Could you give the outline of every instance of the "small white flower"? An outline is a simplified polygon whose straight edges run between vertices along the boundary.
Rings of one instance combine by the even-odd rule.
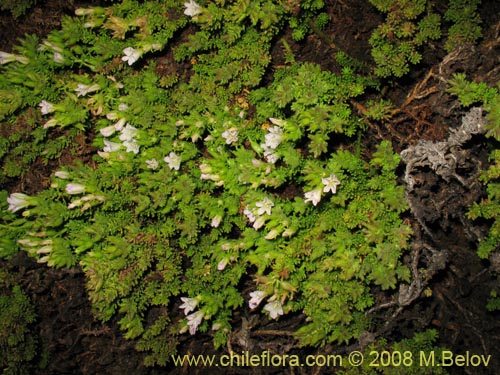
[[[67,184],[65,189],[68,194],[80,194],[84,192],[85,192],[86,187],[84,185],[77,183],[71,183]]]
[[[27,246],[31,247],[40,245],[41,244],[40,241],[34,241],[31,239],[26,238],[24,239],[20,239],[16,241],[22,246]]]
[[[8,53],[3,51],[0,51],[0,65],[6,64],[7,63],[12,62],[16,60],[16,56],[13,54]]]
[[[321,199],[321,193],[322,191],[320,187],[319,189],[315,189],[311,191],[305,193],[305,202],[312,202],[315,207],[320,201]]]
[[[72,209],[79,206],[83,204],[83,201],[81,199],[77,199],[73,201],[67,206],[68,209]]]
[[[81,206],[84,202],[97,201],[101,201],[101,202],[105,200],[105,196],[97,196],[93,194],[90,194],[75,200],[70,203],[67,207],[70,209]],[[81,207],[82,212],[91,207],[90,203],[85,203],[82,208]]]
[[[181,297],[182,302],[184,303],[180,305],[181,310],[182,309],[184,309],[184,314],[187,315],[192,311],[195,309],[199,302],[197,298]]]
[[[257,208],[258,206],[257,214],[260,216],[266,213],[269,215],[271,214],[271,210],[274,205],[274,204],[269,198],[265,197],[262,201],[256,203]]]
[[[122,131],[126,122],[126,119],[124,118],[120,118],[114,125],[115,129],[118,131]]]
[[[77,8],[75,11],[75,15],[79,16],[90,15],[95,13],[99,8],[93,9],[95,8]]]
[[[252,223],[256,220],[256,218],[255,214],[251,211],[247,209],[246,208],[243,212],[247,217],[247,218],[251,224]]]
[[[279,234],[279,231],[276,229],[272,229],[264,238],[267,240],[271,240],[276,238]]]
[[[278,161],[279,157],[278,156],[272,149],[264,147],[264,156],[266,159],[268,163],[274,164]],[[265,146],[264,144],[263,146]]]
[[[184,14],[188,16],[193,17],[201,13],[201,6],[196,3],[195,1],[191,0],[188,2],[184,3],[185,8]]]
[[[234,127],[227,130],[222,133],[222,137],[225,138],[226,142],[226,144],[230,144],[237,143],[238,139],[238,132],[237,128]]]
[[[57,63],[63,63],[65,60],[64,56],[59,52],[54,52],[53,56],[53,60]]]
[[[170,154],[164,158],[164,161],[168,164],[170,169],[172,169],[179,170],[181,162],[181,157],[177,155],[173,152],[170,152]]]
[[[222,219],[222,217],[221,215],[217,215],[213,217],[211,222],[211,226],[215,228],[217,228],[219,226]]]
[[[51,113],[55,111],[55,108],[53,104],[45,100],[42,100],[42,101],[39,105],[41,112],[44,115]]]
[[[126,111],[128,109],[128,105],[124,103],[120,103],[118,107],[119,111]]]
[[[15,212],[23,208],[25,208],[33,204],[33,203],[28,195],[21,193],[13,193],[6,199],[9,204],[8,210],[12,212]]]
[[[330,176],[326,178],[322,178],[322,182],[325,187],[323,188],[323,192],[327,192],[331,191],[333,195],[334,194],[336,193],[336,189],[340,182],[336,176],[334,175],[336,174],[331,174]]]
[[[50,262],[50,255],[46,255],[42,257],[37,260],[37,263],[41,264],[45,263],[49,263],[49,265],[52,264],[48,262]]]
[[[253,228],[256,230],[260,229],[265,223],[266,220],[264,216],[259,216],[255,221],[253,224]]]
[[[283,309],[281,303],[278,301],[273,301],[268,303],[264,306],[264,310],[268,311],[272,319],[276,319],[279,315],[283,315]]]
[[[211,173],[213,171],[211,166],[207,164],[203,163],[199,165],[199,168],[202,173],[207,175]]]
[[[132,141],[124,141],[123,144],[126,148],[126,152],[131,152],[135,154],[138,154],[140,149],[140,147],[136,141],[134,140],[130,140]]]
[[[227,265],[229,261],[229,259],[227,258],[225,258],[221,260],[218,264],[217,268],[219,271],[223,271]]]
[[[128,123],[127,123],[125,127],[121,129],[121,133],[119,137],[121,141],[132,141],[137,134],[137,128],[134,127]]]
[[[104,128],[100,129],[100,133],[105,137],[108,137],[112,135],[116,130],[115,126],[113,125],[111,125]]]
[[[47,129],[48,128],[58,125],[58,121],[55,119],[53,118],[49,120],[44,124],[43,128]]]
[[[104,139],[104,142],[105,146],[103,149],[104,152],[113,152],[119,150],[122,146],[120,143],[112,142],[108,140]]]
[[[283,126],[286,124],[286,121],[281,119],[273,118],[269,118],[269,120],[270,120],[272,124],[277,125],[282,127]]]
[[[201,310],[191,314],[187,316],[189,329],[190,334],[193,335],[196,333],[197,328],[200,324],[204,316],[204,314]]]
[[[57,171],[56,171],[54,175],[58,178],[63,179],[67,179],[69,176],[69,172],[61,170]]]
[[[89,93],[96,91],[100,89],[100,87],[98,84],[88,85],[79,83],[76,89],[73,90],[77,93],[78,98],[79,97],[81,96],[85,96]]]
[[[142,55],[143,52],[141,50],[135,49],[132,47],[126,47],[122,52],[126,55],[122,57],[122,61],[123,61],[127,62],[129,66],[133,65]]]
[[[150,169],[155,170],[157,169],[159,165],[158,161],[154,158],[152,159],[146,160],[147,167]]]
[[[44,246],[43,246],[36,251],[36,253],[40,255],[41,254],[49,254],[52,250],[52,246],[48,245]]]
[[[296,231],[296,230],[291,228],[287,228],[282,234],[282,237],[289,237],[293,235]]]
[[[90,194],[81,198],[82,201],[93,201],[91,200],[103,201],[106,199],[104,198],[106,197],[97,195],[91,194]]]
[[[265,297],[266,295],[266,293],[262,291],[253,291],[255,292],[251,292],[250,295],[251,299],[249,301],[249,305],[250,309],[255,309],[261,302]]]
[[[110,112],[106,114],[106,118],[110,120],[115,120],[119,118],[119,116],[117,112],[113,111],[111,112]]]
[[[273,150],[277,148],[281,142],[283,137],[283,130],[277,126],[273,126],[273,127],[269,129],[269,133],[265,135],[265,146]]]

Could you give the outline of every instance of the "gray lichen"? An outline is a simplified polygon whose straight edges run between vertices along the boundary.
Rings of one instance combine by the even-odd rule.
[[[409,147],[401,152],[401,158],[406,164],[405,177],[405,181],[407,185],[407,191],[412,191],[415,184],[415,180],[413,175],[418,168],[429,167],[446,181],[448,181],[453,177],[465,185],[463,178],[456,173],[457,163],[458,158],[457,155],[460,151],[462,145],[466,143],[475,134],[483,133],[486,120],[482,112],[482,107],[475,107],[462,117],[462,123],[460,127],[450,130],[450,135],[446,141],[436,142],[425,140],[421,140],[416,144]]]

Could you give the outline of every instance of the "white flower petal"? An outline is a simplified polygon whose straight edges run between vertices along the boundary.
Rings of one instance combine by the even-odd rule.
[[[266,293],[262,291],[253,291],[255,292],[251,292],[250,295],[251,299],[249,301],[249,305],[250,309],[255,309],[261,302],[265,297],[266,295]]]
[[[181,161],[181,157],[175,154],[174,152],[170,152],[170,153],[166,158],[165,156],[164,160],[168,165],[170,169],[172,169],[179,170],[180,168]]]
[[[283,315],[283,311],[281,303],[278,301],[273,301],[268,303],[264,306],[264,310],[268,311],[272,319],[276,319],[279,315]]]
[[[193,17],[201,13],[201,6],[197,4],[194,0],[190,0],[189,2],[184,3],[185,9],[184,14],[188,16]]]
[[[312,202],[315,207],[320,201],[321,199],[321,193],[322,191],[320,187],[319,189],[315,189],[311,191],[305,193],[305,202]]]

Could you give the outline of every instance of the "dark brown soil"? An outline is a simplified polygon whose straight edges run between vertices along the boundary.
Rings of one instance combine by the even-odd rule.
[[[423,246],[422,258],[417,260],[420,268],[426,265],[425,249],[444,254],[444,268],[436,272],[428,286],[432,293],[429,297],[419,299],[397,314],[391,309],[374,312],[375,333],[394,341],[433,327],[439,331],[439,344],[457,353],[471,352],[493,356],[489,368],[449,368],[449,374],[500,374],[500,314],[487,312],[485,307],[490,291],[496,285],[496,275],[489,263],[478,258],[475,244],[486,228],[467,220],[466,212],[471,203],[480,199],[484,192],[481,186],[465,186],[458,181],[446,181],[429,170],[421,169],[419,187],[409,196],[415,209],[407,217],[415,229],[417,246]],[[84,275],[80,270],[53,270],[37,264],[21,253],[8,262],[0,262],[0,266],[18,273],[20,282],[35,304],[39,318],[33,329],[39,335],[42,349],[50,358],[44,371],[33,369],[33,374],[194,374],[203,373],[226,374],[331,374],[333,369],[281,368],[277,370],[249,368],[205,369],[197,368],[146,368],[142,365],[143,355],[135,351],[133,342],[124,339],[115,321],[100,323],[93,318],[86,293]],[[463,113],[456,99],[445,93],[443,80],[458,72],[467,72],[472,79],[486,81],[493,84],[500,80],[499,56],[500,52],[500,2],[493,0],[482,2],[483,38],[479,47],[465,47],[460,54],[444,64],[446,53],[442,47],[443,41],[436,42],[433,50],[425,54],[422,63],[413,69],[409,77],[395,85],[388,83],[389,97],[400,107],[389,124],[370,123],[364,142],[369,150],[381,139],[390,139],[398,152],[420,139],[441,140],[446,138],[450,127],[457,126]],[[312,35],[299,44],[287,38],[297,60],[317,62],[325,69],[334,71],[338,69],[333,57],[338,49],[347,51],[355,58],[370,64],[368,39],[371,32],[383,19],[366,0],[328,1],[327,9],[332,21],[327,29]],[[234,351],[250,347],[287,354],[344,353],[348,350],[328,345],[320,350],[300,349],[286,332],[292,332],[304,322],[300,314],[273,324],[266,320],[258,321],[250,314],[235,317],[234,333],[230,340]],[[61,16],[73,13],[78,4],[68,0],[40,0],[24,17],[13,19],[8,13],[0,16],[0,50],[9,51],[18,38],[26,33],[34,33],[42,36],[60,25]],[[487,154],[480,139],[473,139],[466,147],[467,159],[478,162],[462,165],[461,176],[468,179],[487,165]],[[193,339],[186,337],[179,347],[179,354],[227,354],[227,348],[215,351],[208,335],[198,335]],[[51,165],[42,169],[35,165],[23,180],[13,181],[13,185],[30,184],[33,190],[43,189],[44,176],[51,175]],[[282,47],[274,50],[273,63],[278,66],[284,62]],[[362,111],[362,105],[352,102],[354,107]],[[64,164],[72,160],[61,160],[57,164]],[[389,298],[381,294],[379,298]]]

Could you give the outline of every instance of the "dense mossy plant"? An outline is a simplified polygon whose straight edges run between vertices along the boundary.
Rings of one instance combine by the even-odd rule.
[[[35,321],[36,317],[35,310],[29,298],[23,291],[20,285],[16,284],[14,275],[4,270],[0,270],[0,285],[1,289],[0,298],[0,369],[4,375],[13,375],[30,374],[33,366],[32,363],[37,353],[37,339],[35,334],[31,329],[30,325]]]
[[[369,0],[379,11],[387,14],[385,22],[373,32],[369,41],[372,48],[371,52],[376,65],[375,74],[381,77],[395,76],[400,77],[409,72],[410,64],[417,64],[422,58],[419,48],[431,40],[438,39],[441,35],[440,25],[441,17],[437,13],[432,11],[432,1],[422,0],[413,1],[407,0]]]
[[[449,0],[443,16],[434,8],[435,2],[426,0],[369,0],[378,10],[386,15],[385,21],[374,30],[369,41],[372,48],[371,53],[375,63],[374,73],[380,77],[401,77],[409,72],[410,66],[419,63],[422,58],[421,50],[426,45],[441,38],[442,32],[442,18],[444,18],[446,39],[445,47],[448,52],[459,46],[469,43],[473,43],[482,36],[481,19],[478,12],[480,0],[469,1],[461,0]]]
[[[445,47],[449,51],[453,50],[456,47],[468,43],[473,43],[482,36],[481,24],[481,20],[478,9],[482,0],[474,0],[470,1],[464,0],[449,0],[449,4],[443,19],[452,23],[448,30],[448,36]]]
[[[353,60],[338,53],[339,73],[326,72],[317,64],[287,60],[286,66],[270,68],[272,45],[287,26],[295,33],[311,31],[301,25],[326,26],[322,1],[141,1],[126,0],[112,6],[80,9],[44,40],[28,36],[11,54],[1,53],[0,98],[0,120],[4,129],[2,163],[9,171],[2,179],[19,175],[36,160],[46,162],[84,146],[93,159],[59,167],[51,173],[49,187],[29,196],[22,191],[2,192],[0,255],[7,257],[20,249],[51,267],[81,267],[88,278],[86,285],[95,315],[104,322],[118,316],[125,337],[136,341],[138,350],[147,351],[146,364],[164,364],[176,350],[179,334],[211,333],[216,347],[225,344],[230,334],[235,313],[244,310],[260,311],[273,320],[292,313],[303,313],[306,321],[295,334],[302,345],[320,345],[330,342],[348,342],[369,328],[368,308],[374,305],[373,289],[390,290],[412,278],[401,257],[408,247],[412,230],[401,218],[407,208],[403,186],[398,184],[395,172],[400,160],[388,140],[375,145],[369,156],[359,150],[365,122],[351,111],[351,100],[379,87],[376,78],[360,75]],[[412,49],[437,36],[436,17],[421,1],[408,4],[399,16],[409,33],[395,36]],[[379,71],[379,75],[402,75],[409,68],[405,61],[397,67]],[[382,118],[389,105],[382,100],[378,106],[372,103],[371,118]],[[14,165],[25,154],[22,171],[16,174]],[[419,18],[418,29],[411,23]]]
[[[23,1],[15,0],[3,0],[0,5],[0,9],[3,11],[10,11],[14,18],[18,18],[25,14],[27,10],[31,8],[36,2],[36,0],[21,0]]]

